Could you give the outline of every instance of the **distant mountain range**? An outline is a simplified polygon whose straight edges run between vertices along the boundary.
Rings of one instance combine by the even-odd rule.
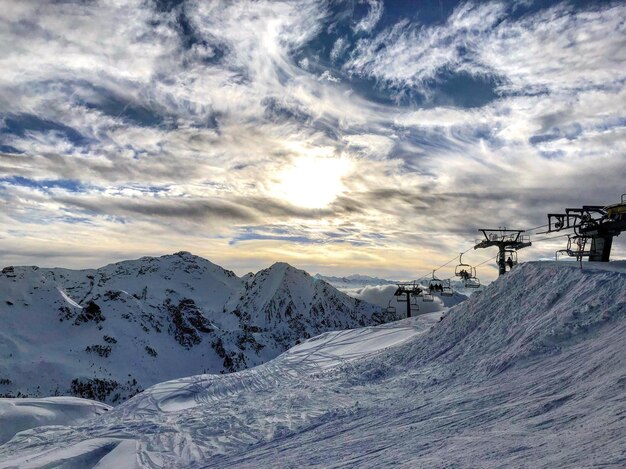
[[[379,287],[389,285],[396,285],[397,283],[409,281],[407,280],[392,280],[369,276],[365,275],[355,274],[343,277],[329,276],[325,276],[317,273],[314,277],[320,280],[326,281],[341,291],[352,296],[361,297],[362,294],[366,287]],[[478,288],[467,288],[462,280],[455,277],[451,281],[451,286],[455,292],[465,296],[469,296],[476,291],[484,289],[483,284]],[[428,286],[429,278],[424,278],[419,282],[424,286]]]
[[[326,331],[378,324],[399,318],[380,307],[346,295],[318,276],[314,277],[285,263],[277,263],[257,273],[240,277],[207,260],[186,252],[121,262],[97,269],[79,270],[30,267],[5,267],[0,274],[0,396],[44,396],[68,394],[114,403],[124,400],[150,385],[170,379],[202,373],[228,373],[255,366],[270,360],[301,341]]]
[[[344,285],[350,287],[355,287],[372,286],[394,284],[399,282],[395,280],[389,280],[365,275],[355,274],[344,277],[329,276],[325,276],[318,273],[314,276],[316,279],[323,280],[335,286],[340,285]]]

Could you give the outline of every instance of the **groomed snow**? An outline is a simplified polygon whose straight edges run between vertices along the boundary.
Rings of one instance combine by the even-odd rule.
[[[297,346],[262,366],[226,376],[200,375],[159,384],[89,423],[72,427],[38,428],[21,433],[0,448],[0,467],[36,467],[63,462],[64,467],[164,467],[580,467],[626,465],[626,278],[626,263],[586,267],[582,272],[573,264],[531,263],[520,265],[481,292],[446,312],[441,321],[431,314],[383,326],[323,334]]]
[[[0,444],[7,442],[18,432],[41,426],[52,425],[75,425],[97,416],[113,408],[100,402],[72,397],[65,397],[61,396],[35,399],[28,398],[0,399]]]

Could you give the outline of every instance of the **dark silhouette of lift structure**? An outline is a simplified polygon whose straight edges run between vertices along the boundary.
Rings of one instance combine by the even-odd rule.
[[[517,263],[517,251],[524,248],[532,246],[529,235],[524,235],[525,230],[511,230],[504,228],[496,229],[478,229],[484,234],[484,239],[477,239],[474,249],[494,247],[498,247],[498,253],[496,260],[499,270],[499,275],[504,275],[507,271],[507,266],[509,270]]]
[[[398,283],[397,288],[394,294],[397,298],[397,302],[406,302],[407,306],[407,318],[411,316],[411,306],[417,306],[416,298],[423,295],[423,291],[417,282],[408,282],[404,283]]]
[[[579,261],[586,257],[591,262],[609,262],[613,239],[626,229],[626,194],[622,194],[620,202],[608,206],[584,205],[579,208],[566,208],[564,213],[548,214],[548,230],[543,233],[552,233],[571,229],[572,233],[568,234],[568,241],[567,248],[557,251],[556,258],[560,252]]]

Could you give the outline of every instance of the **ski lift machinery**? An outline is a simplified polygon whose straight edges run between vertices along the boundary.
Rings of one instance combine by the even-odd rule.
[[[543,233],[551,233],[571,229],[574,233],[569,235],[567,248],[559,251],[555,254],[562,253],[581,261],[584,256],[590,261],[601,262],[609,262],[613,239],[626,229],[626,194],[622,194],[620,202],[605,206],[585,205],[579,208],[566,208],[564,213],[554,213],[548,214],[548,229]]]
[[[504,275],[507,271],[507,266],[509,270],[517,263],[517,256],[516,251],[528,247],[532,246],[529,236],[524,234],[525,230],[512,230],[501,227],[497,229],[478,229],[483,233],[484,238],[476,240],[474,249],[494,247],[498,247],[498,254],[496,258],[497,264],[499,268],[499,275]]]
[[[407,303],[407,310],[406,308],[407,317],[411,317],[411,313],[412,305],[417,306],[415,303],[417,297],[422,295],[422,290],[419,285],[415,282],[407,282],[403,283],[398,283],[397,288],[394,294],[397,302],[402,302]]]

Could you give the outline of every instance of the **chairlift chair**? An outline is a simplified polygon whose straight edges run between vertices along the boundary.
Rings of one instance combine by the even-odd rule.
[[[391,305],[391,300],[390,300],[387,307],[386,312],[390,314],[395,314],[396,312],[396,307],[392,306]]]
[[[443,281],[442,286],[441,296],[453,296],[454,292],[451,286],[450,280],[448,279],[447,279]]]
[[[422,295],[422,302],[432,302],[434,301],[434,297],[433,294],[428,291],[424,291]]]
[[[518,260],[517,251],[513,249],[505,249],[503,254],[504,258],[499,251],[496,257],[496,265],[499,266],[503,260],[505,262],[507,266],[509,266],[508,262],[507,262],[510,257],[512,266],[514,266],[518,264]]]
[[[456,267],[455,270],[455,276],[463,278],[464,280],[472,276],[473,267],[471,265],[462,263],[462,254],[463,256],[462,252],[459,257],[459,263]]]
[[[468,278],[464,278],[464,286],[467,288],[478,288],[481,286],[479,278],[477,277],[476,268],[470,266],[471,270],[469,271],[470,275]]]
[[[431,288],[439,287],[443,287],[443,281],[435,276],[435,270],[433,270],[432,277],[429,281],[429,285],[428,283],[429,291]]]
[[[475,277],[471,277],[464,282],[464,286],[467,288],[478,288],[481,286],[479,278],[474,276]]]

